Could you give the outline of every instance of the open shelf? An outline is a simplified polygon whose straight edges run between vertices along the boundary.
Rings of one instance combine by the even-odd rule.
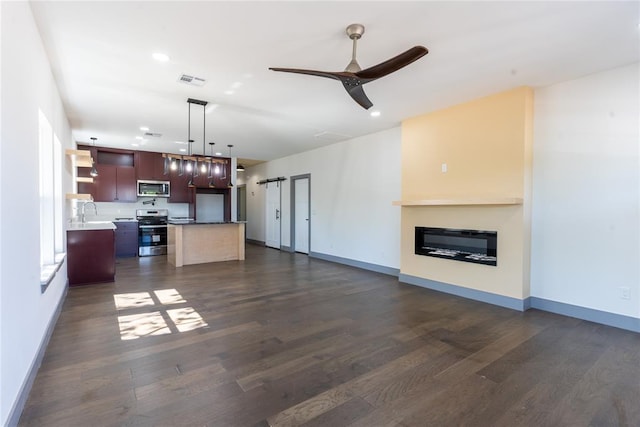
[[[92,167],[93,163],[93,159],[91,157],[91,153],[89,150],[85,150],[67,149],[64,153],[69,156],[74,157],[76,167]]]
[[[93,199],[91,194],[73,193],[67,193],[66,195],[66,199],[71,200],[88,200],[92,201]]]
[[[391,203],[395,206],[409,207],[426,206],[446,206],[481,205],[520,205],[524,202],[522,198],[508,197],[484,197],[482,198],[462,198],[440,199],[407,200],[394,201]]]

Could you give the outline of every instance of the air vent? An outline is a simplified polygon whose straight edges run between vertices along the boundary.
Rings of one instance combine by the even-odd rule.
[[[202,86],[206,83],[206,80],[201,78],[185,74],[184,74],[179,77],[178,81],[183,83],[201,87]]]
[[[351,136],[349,135],[341,134],[328,131],[323,131],[313,135],[315,139],[319,140],[328,141],[334,141],[336,142],[351,138]]]
[[[162,137],[162,134],[160,133],[149,132],[145,132],[144,135],[150,137],[158,138]]]

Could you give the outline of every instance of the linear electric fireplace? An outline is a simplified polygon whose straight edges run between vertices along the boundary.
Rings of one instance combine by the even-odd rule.
[[[461,261],[496,266],[497,264],[497,232],[493,231],[469,230],[441,228],[419,227],[415,227],[415,254]]]

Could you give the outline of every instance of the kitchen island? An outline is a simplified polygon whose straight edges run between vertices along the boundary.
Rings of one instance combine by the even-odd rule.
[[[169,221],[167,232],[167,257],[169,264],[178,267],[186,265],[245,259],[245,224],[241,222],[206,222],[184,221]]]

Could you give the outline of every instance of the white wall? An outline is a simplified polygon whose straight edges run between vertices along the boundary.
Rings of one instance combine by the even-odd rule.
[[[259,180],[281,176],[287,177],[282,189],[282,246],[290,247],[290,219],[291,215],[290,202],[291,176],[309,173],[311,177],[311,222],[310,251],[393,268],[400,268],[400,208],[391,205],[391,201],[400,199],[401,136],[399,127],[265,163],[247,169],[239,183],[247,183],[247,238],[265,242],[265,186],[255,184]]]
[[[5,424],[27,377],[49,323],[66,288],[66,264],[62,267],[44,294],[40,288],[39,199],[38,164],[38,109],[43,110],[64,148],[72,148],[71,133],[39,34],[34,22],[28,2],[0,2],[2,47],[1,54],[1,121],[0,194],[2,202],[0,209],[0,282],[1,304],[0,317],[2,358],[0,370],[2,377],[0,381],[0,423]],[[72,192],[71,165],[67,159],[63,179],[63,192]]]
[[[635,64],[535,90],[533,184],[531,295],[550,300],[640,318],[640,198],[639,65]],[[630,299],[620,299],[620,287],[629,287]]]

